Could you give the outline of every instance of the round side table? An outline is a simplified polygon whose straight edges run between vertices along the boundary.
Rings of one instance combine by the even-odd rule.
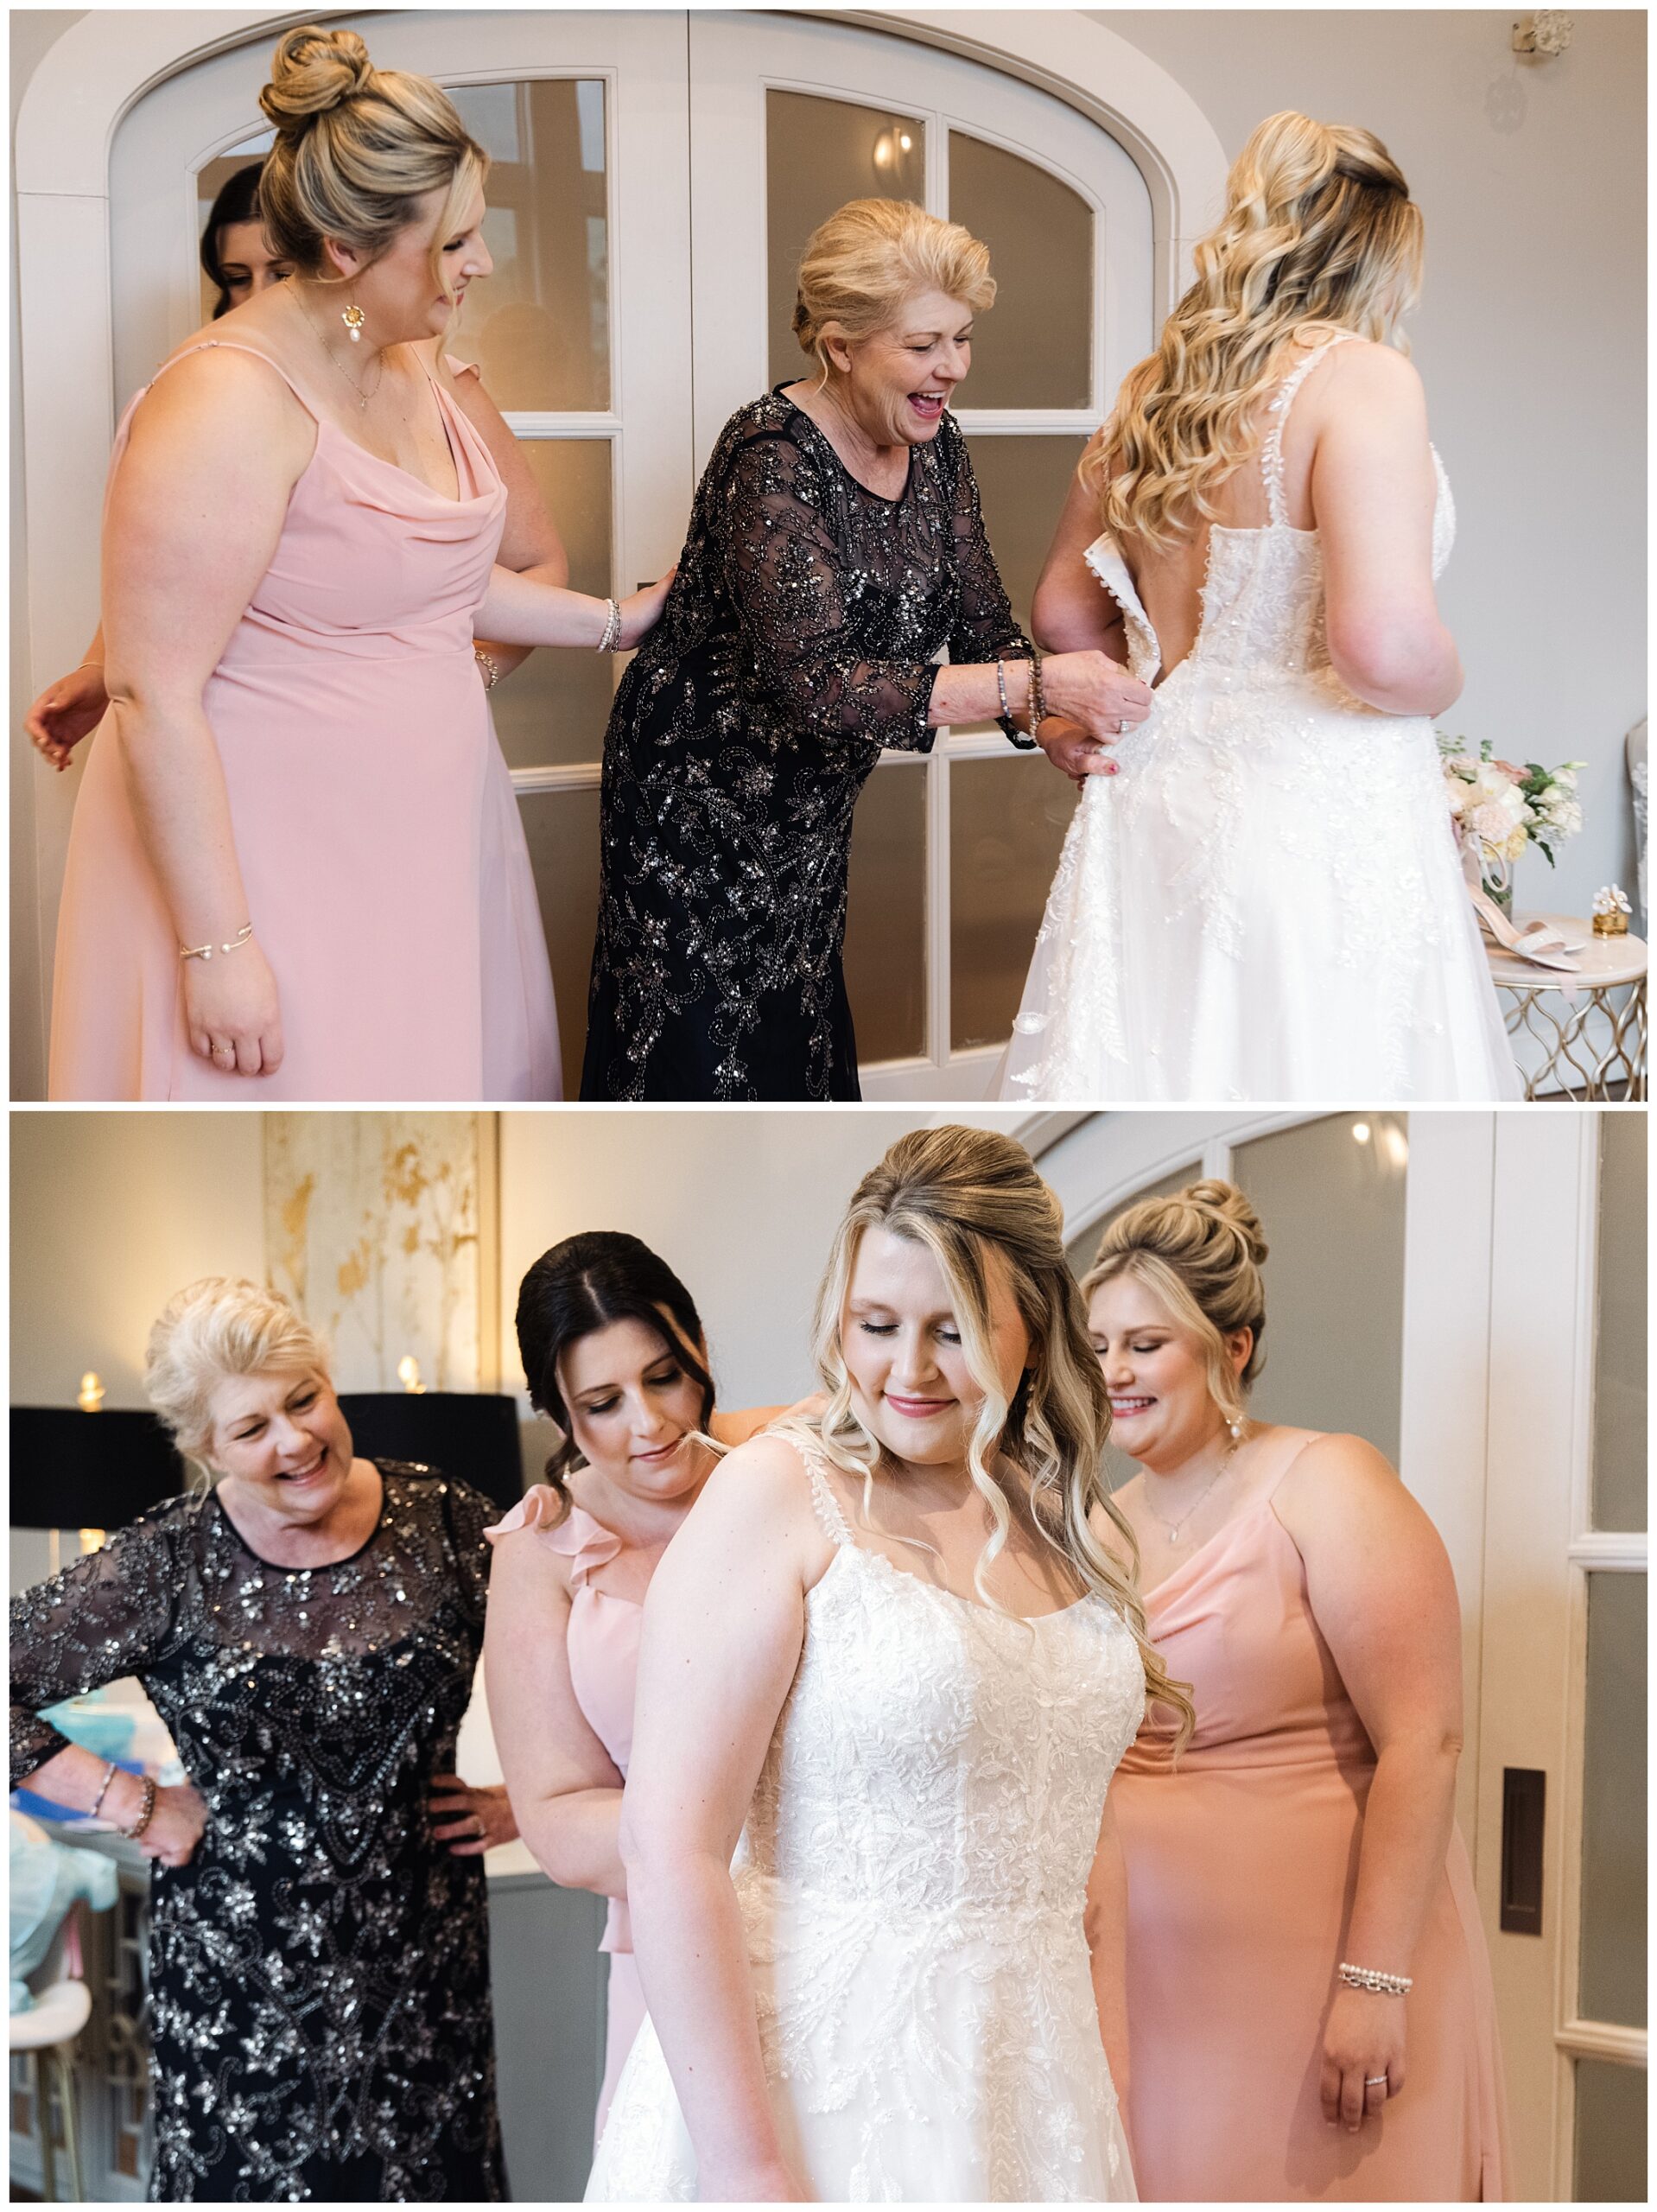
[[[1596,1103],[1647,1099],[1647,947],[1634,935],[1596,938],[1587,918],[1545,913],[1520,917],[1521,923],[1540,918],[1571,942],[1581,941],[1575,976],[1546,969],[1502,950],[1486,939],[1485,948],[1510,1039],[1530,1036],[1543,1046],[1544,1063],[1526,1077],[1525,1098],[1533,1101],[1557,1088]]]

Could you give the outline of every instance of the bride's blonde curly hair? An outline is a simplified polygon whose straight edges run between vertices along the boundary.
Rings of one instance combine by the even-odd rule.
[[[975,1586],[986,1606],[1001,1612],[984,1579],[1012,1530],[1013,1514],[994,1464],[1009,1461],[1028,1483],[1033,1522],[1089,1592],[1104,1599],[1127,1624],[1139,1647],[1148,1698],[1177,1715],[1176,1751],[1193,1732],[1194,1713],[1188,1686],[1172,1681],[1146,1630],[1135,1538],[1107,1491],[1101,1465],[1110,1420],[1108,1394],[1088,1335],[1084,1304],[1064,1255],[1061,1208],[1020,1145],[999,1133],[952,1126],[915,1131],[899,1140],[859,1185],[840,1227],[818,1294],[813,1349],[828,1404],[813,1421],[792,1417],[777,1424],[778,1433],[803,1428],[839,1470],[862,1481],[865,1518],[870,1519],[883,1453],[856,1416],[841,1338],[841,1318],[858,1249],[866,1230],[874,1225],[925,1247],[937,1262],[948,1287],[968,1369],[985,1396],[968,1446],[968,1473],[988,1510],[993,1529],[975,1569]],[[1032,1364],[1010,1401],[999,1378],[992,1345],[990,1253],[1000,1253],[1030,1343]],[[1126,1570],[1091,1524],[1095,1507],[1112,1522],[1133,1566]]]
[[[1166,550],[1214,514],[1213,493],[1258,445],[1257,406],[1282,372],[1278,353],[1288,334],[1307,326],[1343,330],[1405,349],[1397,322],[1419,296],[1423,219],[1396,164],[1373,133],[1283,111],[1258,125],[1230,172],[1224,218],[1195,248],[1197,279],[1165,321],[1158,351],[1129,372],[1101,447],[1083,462],[1084,479],[1098,491],[1104,528]]]

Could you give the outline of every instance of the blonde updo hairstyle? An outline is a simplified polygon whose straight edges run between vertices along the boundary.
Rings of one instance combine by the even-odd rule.
[[[1407,350],[1397,322],[1419,296],[1423,221],[1401,173],[1378,137],[1357,126],[1326,125],[1291,110],[1268,117],[1253,133],[1229,175],[1224,218],[1195,248],[1196,280],[1165,321],[1158,351],[1129,372],[1101,451],[1084,462],[1084,473],[1100,495],[1104,527],[1167,550],[1214,515],[1216,488],[1257,448],[1259,404],[1282,372],[1281,345],[1299,328],[1347,331]]]
[[[144,1386],[150,1403],[181,1452],[210,1484],[214,1471],[205,1455],[212,1433],[211,1397],[226,1377],[288,1372],[311,1372],[329,1382],[332,1359],[326,1341],[278,1293],[244,1279],[210,1275],[192,1284],[170,1299],[149,1331]]]
[[[1021,1146],[1001,1134],[951,1125],[915,1131],[899,1140],[858,1185],[837,1233],[819,1291],[814,1322],[814,1356],[828,1402],[819,1417],[783,1421],[779,1430],[801,1429],[842,1472],[862,1481],[864,1517],[873,1525],[878,1482],[891,1479],[890,1463],[857,1417],[841,1342],[841,1319],[858,1251],[866,1231],[875,1225],[924,1247],[937,1262],[949,1291],[968,1369],[985,1396],[968,1446],[968,1471],[990,1516],[991,1533],[975,1569],[974,1586],[987,1608],[1005,1613],[987,1588],[985,1572],[1006,1543],[1013,1515],[993,1465],[1008,1460],[1028,1482],[1033,1522],[1088,1592],[1103,1598],[1127,1624],[1140,1649],[1148,1696],[1178,1715],[1177,1748],[1190,1736],[1195,1719],[1186,1686],[1173,1681],[1147,1636],[1137,1578],[1137,1544],[1104,1484],[1101,1463],[1110,1421],[1108,1395],[1088,1335],[1082,1297],[1064,1257],[1060,1206]],[[992,1344],[991,1253],[1000,1253],[1030,1343],[1031,1366],[1009,1400],[998,1374]],[[1133,1567],[1126,1569],[1091,1525],[1095,1510],[1112,1522]]]
[[[936,218],[912,202],[873,198],[848,202],[817,227],[808,241],[801,261],[792,327],[803,351],[816,355],[825,385],[834,372],[824,340],[831,336],[854,343],[893,325],[909,297],[935,289],[977,314],[990,307],[996,294],[987,247],[962,226]]]
[[[1171,1196],[1146,1199],[1126,1210],[1106,1227],[1095,1262],[1081,1286],[1085,1301],[1106,1281],[1126,1276],[1140,1281],[1160,1300],[1176,1322],[1197,1338],[1206,1356],[1209,1394],[1228,1423],[1244,1421],[1247,1395],[1264,1363],[1262,1344],[1266,1311],[1260,1269],[1268,1250],[1258,1217],[1245,1195],[1229,1182],[1209,1179],[1187,1186]],[[1246,1328],[1253,1333],[1249,1355],[1240,1373],[1227,1346],[1226,1337]]]
[[[467,131],[452,102],[435,82],[419,74],[374,69],[363,41],[354,31],[308,27],[292,29],[278,42],[259,104],[277,133],[259,181],[260,213],[273,250],[314,278],[329,276],[323,242],[335,238],[376,261],[417,215],[419,197],[440,188],[448,194],[434,238],[431,268],[439,288],[448,292],[441,248],[487,174],[488,156]]]

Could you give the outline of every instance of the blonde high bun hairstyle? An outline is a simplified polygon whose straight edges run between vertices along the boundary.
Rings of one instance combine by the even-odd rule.
[[[944,221],[910,201],[870,198],[845,204],[812,232],[802,257],[792,327],[803,351],[816,356],[826,383],[833,371],[824,341],[830,335],[853,343],[892,324],[910,296],[935,289],[977,314],[992,305],[997,287],[989,273],[988,248],[960,225]]]
[[[365,43],[355,32],[309,26],[288,32],[274,51],[270,81],[260,93],[260,105],[277,133],[259,181],[260,215],[273,249],[313,278],[329,274],[323,242],[335,238],[374,261],[418,215],[418,200],[436,189],[448,193],[432,246],[433,275],[445,289],[440,249],[487,173],[487,156],[467,131],[451,101],[437,85],[422,75],[374,69]]]
[[[1082,1290],[1089,1301],[1101,1284],[1124,1275],[1141,1281],[1166,1306],[1175,1319],[1197,1337],[1206,1353],[1209,1394],[1228,1423],[1245,1420],[1247,1395],[1263,1365],[1264,1293],[1260,1270],[1269,1251],[1258,1216],[1244,1192],[1228,1182],[1205,1179],[1169,1197],[1147,1199],[1128,1208],[1108,1224]],[[1253,1333],[1249,1355],[1239,1374],[1224,1340],[1245,1327]]]
[[[1217,486],[1256,449],[1260,403],[1282,372],[1282,345],[1293,331],[1345,332],[1407,350],[1397,323],[1419,295],[1423,221],[1399,168],[1374,134],[1355,126],[1327,125],[1291,110],[1266,118],[1251,136],[1228,175],[1227,210],[1218,226],[1194,248],[1197,279],[1165,321],[1158,351],[1128,373],[1101,452],[1090,457],[1084,472],[1100,492],[1104,526],[1166,550],[1214,515]]]

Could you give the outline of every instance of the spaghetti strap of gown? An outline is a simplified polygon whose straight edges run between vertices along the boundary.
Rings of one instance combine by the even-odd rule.
[[[189,1050],[177,935],[138,829],[128,788],[120,710],[112,709],[92,741],[78,792],[58,921],[49,1088],[54,1099],[191,1100],[254,1105],[311,1102],[536,1100],[561,1096],[556,1020],[537,897],[509,772],[496,743],[473,647],[473,616],[487,590],[505,518],[507,495],[486,444],[422,359],[457,472],[457,498],[354,443],[261,348],[210,338],[162,367],[218,346],[257,356],[279,377],[318,425],[314,452],[290,491],[276,549],[205,687],[202,702],[222,768],[251,921],[277,981],[286,1058],[275,1076],[224,1075]],[[143,391],[124,412],[111,462],[114,482]]]

